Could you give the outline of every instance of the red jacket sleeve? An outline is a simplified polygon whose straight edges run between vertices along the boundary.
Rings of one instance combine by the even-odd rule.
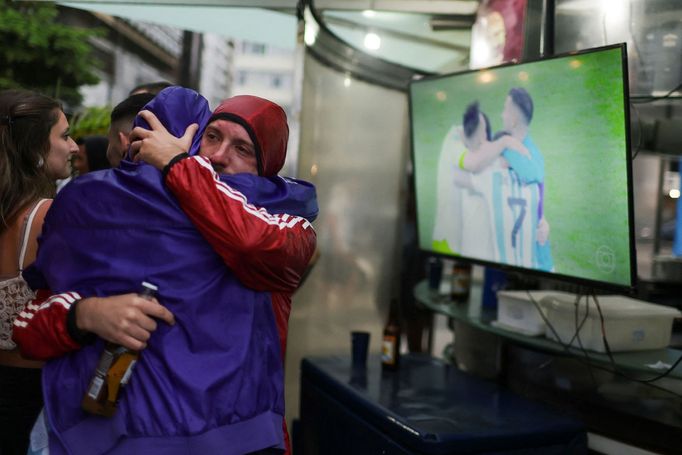
[[[13,332],[13,340],[17,344],[22,356],[29,359],[46,360],[58,357],[81,347],[69,334],[67,327],[67,313],[72,304],[82,297],[77,293],[73,292],[51,295],[50,290],[39,290],[35,299],[27,305],[14,321]]]
[[[296,289],[315,249],[316,234],[311,224],[303,218],[285,214],[273,215],[248,203],[245,196],[220,180],[207,159],[195,156],[177,162],[171,166],[165,180],[167,186],[178,200],[182,209],[201,233],[245,286],[259,291],[282,292],[291,293]]]

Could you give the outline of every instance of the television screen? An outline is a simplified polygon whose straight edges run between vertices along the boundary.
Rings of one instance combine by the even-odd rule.
[[[632,213],[631,174],[628,129],[627,68],[625,45],[615,45],[529,62],[416,80],[410,84],[409,95],[419,243],[422,250],[502,268],[516,268],[606,287],[633,288],[636,276]]]

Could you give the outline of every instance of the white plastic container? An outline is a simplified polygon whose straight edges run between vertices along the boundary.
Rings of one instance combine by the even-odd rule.
[[[612,352],[663,349],[670,344],[672,323],[674,319],[682,316],[681,312],[673,308],[649,303],[622,296],[614,295],[597,297],[603,315],[606,338]],[[571,346],[579,348],[578,340],[574,338],[576,332],[575,299],[567,299],[555,296],[543,300],[549,323],[553,326],[562,342],[567,345],[573,338]],[[578,323],[582,322],[587,310],[587,317],[579,333],[581,343],[585,349],[604,353],[606,349],[602,338],[601,321],[594,298],[590,297],[588,302],[583,296],[578,307]],[[548,326],[546,332],[547,338],[557,340]]]
[[[497,294],[498,303],[497,308],[497,320],[492,323],[493,326],[531,336],[545,335],[545,323],[537,308],[531,299],[532,298],[542,309],[547,297],[554,297],[568,300],[576,298],[571,294],[557,291],[498,291]]]

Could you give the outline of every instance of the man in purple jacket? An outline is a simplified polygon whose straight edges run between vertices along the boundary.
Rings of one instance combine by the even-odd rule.
[[[243,454],[270,448],[284,449],[283,352],[290,298],[315,247],[315,234],[308,221],[318,213],[312,185],[278,178],[286,149],[286,119],[278,106],[256,97],[232,98],[219,106],[218,117],[207,119],[205,101],[192,91],[175,87],[164,91],[148,106],[175,137],[183,136],[188,123],[215,124],[227,119],[242,126],[249,133],[257,158],[256,175],[217,176],[208,159],[197,156],[179,157],[161,174],[150,165],[124,161],[120,168],[82,177],[60,193],[46,219],[35,270],[55,295],[41,303],[15,324],[15,337],[25,355],[52,360],[46,364],[43,376],[46,418],[50,428],[49,447],[51,454],[148,453],[180,454],[199,453]],[[135,291],[143,280],[158,285],[158,302],[174,316],[175,324],[156,324],[130,381],[122,395],[116,414],[110,419],[89,415],[79,407],[102,350],[102,342],[81,346],[73,326],[69,331],[67,313],[78,330],[92,328],[79,323],[75,309],[84,304],[103,312],[108,299],[99,297]],[[191,156],[210,139],[206,135],[193,141]],[[93,204],[80,204],[86,194]],[[75,304],[81,297],[98,296]]]

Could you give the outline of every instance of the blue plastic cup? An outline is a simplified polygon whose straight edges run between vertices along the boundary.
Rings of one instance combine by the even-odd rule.
[[[429,290],[436,292],[439,290],[443,269],[443,261],[439,258],[431,257],[428,261],[428,282]]]
[[[353,331],[351,334],[352,356],[351,357],[353,367],[366,367],[367,362],[370,334],[369,332],[361,331]]]

